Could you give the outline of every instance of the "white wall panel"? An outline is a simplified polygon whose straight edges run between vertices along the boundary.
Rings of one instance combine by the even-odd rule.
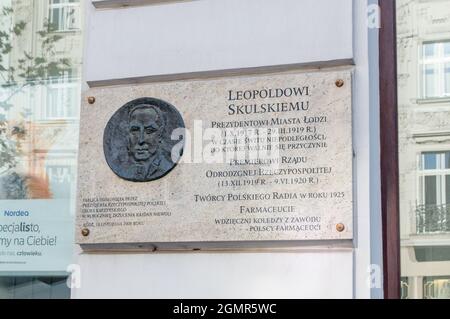
[[[123,255],[79,255],[81,267],[81,289],[73,289],[73,297],[78,298],[352,298],[352,253],[349,249],[348,251],[328,252],[250,253],[170,253]]]
[[[85,78],[89,82],[116,79],[143,77],[162,74],[185,73],[214,70],[248,68],[253,67],[321,62],[348,59],[352,59],[352,0],[195,0],[180,2],[168,1],[162,4],[111,9],[96,9],[92,4],[88,5],[89,18],[87,28],[88,32],[85,58],[86,68]]]

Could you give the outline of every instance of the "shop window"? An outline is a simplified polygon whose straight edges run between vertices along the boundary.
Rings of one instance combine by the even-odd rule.
[[[0,6],[4,16],[4,25],[7,30],[27,30],[4,38],[8,46],[18,49],[20,43],[35,43],[34,49],[25,53],[21,50],[0,50],[0,59],[7,61],[12,68],[8,72],[0,70],[0,135],[0,204],[4,211],[0,216],[0,225],[13,225],[24,224],[37,226],[33,234],[26,232],[4,233],[0,238],[0,298],[70,298],[70,288],[67,284],[67,278],[73,263],[75,194],[75,187],[77,171],[76,162],[78,147],[78,116],[81,98],[81,67],[82,55],[80,21],[80,1],[68,0],[46,1],[12,1],[10,9]],[[63,33],[47,37],[47,47],[38,45],[42,34],[47,32],[45,24],[40,27],[32,21],[41,21],[44,12],[49,12],[49,22],[53,23],[56,31],[80,30],[73,33]],[[28,69],[33,76],[32,82],[19,66],[27,61]],[[12,72],[16,81],[6,75]],[[38,241],[47,245],[37,245]]]

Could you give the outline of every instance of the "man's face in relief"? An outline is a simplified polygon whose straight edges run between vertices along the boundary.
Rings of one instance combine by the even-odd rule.
[[[129,129],[128,139],[129,143],[129,151],[137,162],[148,161],[158,150],[160,139],[160,124],[161,122],[155,109],[151,108],[139,108],[130,114]]]

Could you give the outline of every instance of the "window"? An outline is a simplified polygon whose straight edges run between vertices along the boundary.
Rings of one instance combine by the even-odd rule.
[[[408,293],[409,287],[409,281],[408,277],[402,277],[401,280],[401,289],[400,287],[401,293],[401,299],[409,299]]]
[[[44,109],[41,115],[41,119],[47,120],[54,119],[69,119],[78,117],[78,104],[80,97],[81,91],[80,83],[76,74],[76,70],[70,70],[72,71],[65,72],[63,76],[56,77],[49,79],[49,83],[47,87],[45,87],[46,93],[46,103],[44,103]]]
[[[416,208],[417,226],[417,233],[450,232],[450,152],[427,152],[421,154],[419,172],[419,204]]]
[[[54,199],[69,198],[75,191],[75,180],[76,170],[74,165],[53,165],[51,164],[46,166],[46,174],[47,174],[50,186],[50,190]],[[59,161],[57,159],[53,161]]]
[[[450,277],[424,277],[423,284],[423,293],[424,299],[450,299]]]
[[[450,97],[450,39],[449,41],[435,42],[429,42],[423,43],[422,48],[422,98],[431,98]]]
[[[56,31],[70,31],[80,29],[80,5],[79,0],[50,0],[49,9],[49,22],[55,27]]]

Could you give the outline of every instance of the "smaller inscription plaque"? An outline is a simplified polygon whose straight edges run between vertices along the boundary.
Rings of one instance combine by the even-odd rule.
[[[104,131],[104,152],[106,160],[109,166],[116,175],[126,180],[136,182],[146,182],[158,179],[166,175],[173,169],[182,153],[183,148],[179,146],[177,157],[173,158],[172,149],[179,141],[171,140],[171,134],[175,129],[184,128],[184,122],[179,112],[170,104],[161,100],[153,98],[139,98],[124,105],[111,117]]]

